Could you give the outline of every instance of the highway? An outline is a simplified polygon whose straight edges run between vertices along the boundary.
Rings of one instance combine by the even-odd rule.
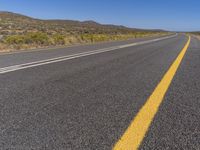
[[[116,42],[111,42],[88,45],[72,46],[72,47],[44,50],[39,50],[0,54],[0,135],[0,149],[33,150],[108,150],[112,149],[119,150],[139,149],[144,150],[165,150],[182,149],[187,150],[191,149],[200,150],[200,86],[200,41],[192,36],[190,37],[183,34],[177,34],[168,36],[160,37],[138,39]]]

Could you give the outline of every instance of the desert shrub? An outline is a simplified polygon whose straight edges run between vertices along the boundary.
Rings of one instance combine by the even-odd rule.
[[[83,42],[81,38],[81,36],[67,35],[65,38],[65,44],[69,44],[67,45],[73,44],[82,43]]]
[[[99,42],[104,41],[108,41],[112,38],[108,35],[104,34],[95,34],[91,37],[93,38],[93,42]]]
[[[52,37],[54,44],[59,45],[64,45],[65,43],[65,36],[64,36],[60,34],[56,34],[52,36]]]
[[[107,34],[82,34],[81,37],[82,40],[88,42],[98,42],[111,40],[111,36]]]
[[[81,36],[81,40],[84,41],[89,42],[93,42],[93,35],[91,34],[82,34]]]
[[[45,45],[49,44],[49,36],[48,38],[47,34],[38,32],[34,33],[28,33],[24,35],[12,35],[8,36],[4,39],[4,43],[11,45],[13,44],[17,45],[22,44],[32,44]]]
[[[25,43],[28,44],[35,44],[44,45],[48,45],[49,43],[49,38],[47,34],[45,33],[38,32],[34,33],[27,33],[25,36]]]
[[[22,44],[26,41],[25,40],[24,36],[20,35],[13,35],[9,36],[4,39],[4,43],[12,45],[10,44]]]
[[[85,43],[89,43],[105,41],[118,40],[124,40],[134,38],[138,38],[146,36],[149,36],[165,34],[167,33],[159,32],[135,31],[129,31],[131,32],[126,31],[122,31],[114,30],[112,32],[108,30],[82,30],[81,32],[75,31],[71,31],[70,29],[67,34],[63,33],[59,30],[58,31],[54,30],[47,32],[41,32],[39,31],[35,32],[35,30],[31,31],[26,30],[22,33],[23,32],[12,32],[12,34],[11,34],[7,31],[2,31],[0,35],[4,35],[3,37],[0,41],[1,46],[0,49],[3,49],[3,47],[7,47],[7,49],[24,49],[35,48],[44,47],[52,45],[67,45]]]

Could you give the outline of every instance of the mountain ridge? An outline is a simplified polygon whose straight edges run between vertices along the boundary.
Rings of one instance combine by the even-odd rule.
[[[12,12],[4,11],[0,11],[0,18],[5,19],[9,19],[7,18],[13,19],[15,20],[20,19],[33,22],[40,22],[53,23],[69,25],[84,26],[95,27],[108,28],[112,28],[128,30],[137,31],[159,31],[163,32],[166,30],[158,29],[147,29],[133,28],[127,27],[123,25],[106,24],[102,24],[98,22],[92,20],[88,20],[82,21],[77,20],[59,19],[40,19],[32,17],[30,17],[26,15]]]

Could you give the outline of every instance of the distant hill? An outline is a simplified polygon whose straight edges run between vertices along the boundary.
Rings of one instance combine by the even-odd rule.
[[[12,34],[28,32],[34,32],[38,31],[50,33],[55,33],[59,31],[59,32],[64,34],[67,33],[71,34],[82,33],[105,33],[114,34],[118,33],[123,34],[133,32],[145,32],[154,31],[152,30],[147,30],[128,28],[123,26],[111,25],[105,25],[92,21],[86,21],[80,22],[82,21],[66,20],[45,20],[37,19],[26,16],[19,14],[8,12],[2,12],[1,10],[0,15],[0,25],[1,29],[0,34]],[[154,30],[157,31],[162,31],[160,30]]]
[[[15,50],[16,49],[25,49],[43,47],[62,45],[67,45],[85,43],[91,43],[104,41],[123,40],[147,36],[154,36],[164,34],[168,33],[161,30],[146,30],[140,29],[130,28],[123,26],[113,25],[109,25],[101,24],[91,20],[86,21],[64,20],[45,20],[33,18],[23,15],[15,13],[9,12],[4,12],[0,11],[0,51],[7,49]]]

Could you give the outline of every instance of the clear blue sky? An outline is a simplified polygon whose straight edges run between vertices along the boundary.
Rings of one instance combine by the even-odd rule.
[[[200,32],[200,0],[0,0],[0,11],[9,11],[19,13],[38,18],[45,19],[62,19],[85,20],[93,20],[101,23],[112,24],[118,24],[138,28],[155,28],[180,31],[199,30]]]

